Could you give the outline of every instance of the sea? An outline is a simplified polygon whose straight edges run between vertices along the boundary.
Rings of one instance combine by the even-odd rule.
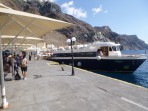
[[[148,59],[135,71],[135,72],[130,74],[118,73],[110,73],[100,72],[96,72],[96,73],[107,76],[109,77],[118,79],[124,81],[134,84],[147,88],[148,88]],[[148,57],[148,50],[125,50],[121,52],[123,53],[121,54],[145,54],[146,51],[147,57]]]

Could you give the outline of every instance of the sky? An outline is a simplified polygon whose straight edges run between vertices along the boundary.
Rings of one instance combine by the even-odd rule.
[[[88,23],[93,26],[108,26],[112,29],[111,30],[119,34],[136,35],[138,36],[138,38],[148,43],[148,0],[46,0],[54,2],[60,6],[63,12],[71,15],[75,17]]]

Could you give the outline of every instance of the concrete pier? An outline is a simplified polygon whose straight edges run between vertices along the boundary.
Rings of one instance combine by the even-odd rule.
[[[42,60],[32,61],[32,62],[28,64],[27,80],[22,80],[16,81],[18,80],[5,81],[6,89],[6,93],[7,99],[9,103],[9,108],[5,111],[148,111],[148,89],[138,86],[140,87],[134,85],[107,77],[97,74],[83,70],[75,68],[75,76],[71,76],[71,67],[64,65],[64,71],[62,71],[61,66],[54,63],[50,61]],[[11,75],[7,75],[5,79],[8,80],[11,78]],[[21,71],[20,74],[21,76]]]

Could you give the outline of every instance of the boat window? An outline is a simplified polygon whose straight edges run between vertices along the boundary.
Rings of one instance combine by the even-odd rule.
[[[71,57],[72,56],[71,53],[65,53],[65,57]]]
[[[62,53],[58,54],[54,54],[54,57],[70,57],[72,55],[69,53]]]
[[[77,53],[74,53],[74,56],[77,57],[88,57],[92,56],[92,53],[88,52],[81,52]]]
[[[95,57],[96,56],[96,52],[77,52],[79,53],[74,53],[74,57]]]
[[[61,54],[58,54],[58,57],[63,57],[65,55]]]
[[[96,52],[86,52],[86,57],[92,57],[96,56]]]
[[[78,53],[73,53],[74,58],[75,57],[79,57],[81,55]],[[71,55],[70,54],[70,56],[71,56]]]
[[[70,55],[68,53],[64,53],[60,55],[63,57],[68,57]]]
[[[96,52],[79,52],[77,53],[73,53],[73,56],[76,57],[95,57],[96,56]],[[55,54],[52,56],[57,57],[71,57],[72,56],[71,53],[58,53],[60,54]]]
[[[114,46],[112,46],[112,50],[115,51],[116,51],[116,47]]]
[[[112,49],[113,48],[109,47],[109,51],[112,51]]]
[[[58,57],[58,54],[53,54],[54,57]]]
[[[56,57],[56,54],[53,54],[52,57]]]
[[[80,52],[80,54],[79,52],[77,57],[85,57],[85,53],[84,52]]]

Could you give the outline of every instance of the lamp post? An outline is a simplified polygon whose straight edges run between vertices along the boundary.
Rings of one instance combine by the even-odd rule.
[[[75,36],[74,38],[73,36],[72,38],[67,40],[67,43],[70,43],[71,47],[71,51],[72,59],[72,76],[74,76],[75,75],[74,70],[74,64],[73,53],[73,49],[72,44],[73,46],[76,40]]]

